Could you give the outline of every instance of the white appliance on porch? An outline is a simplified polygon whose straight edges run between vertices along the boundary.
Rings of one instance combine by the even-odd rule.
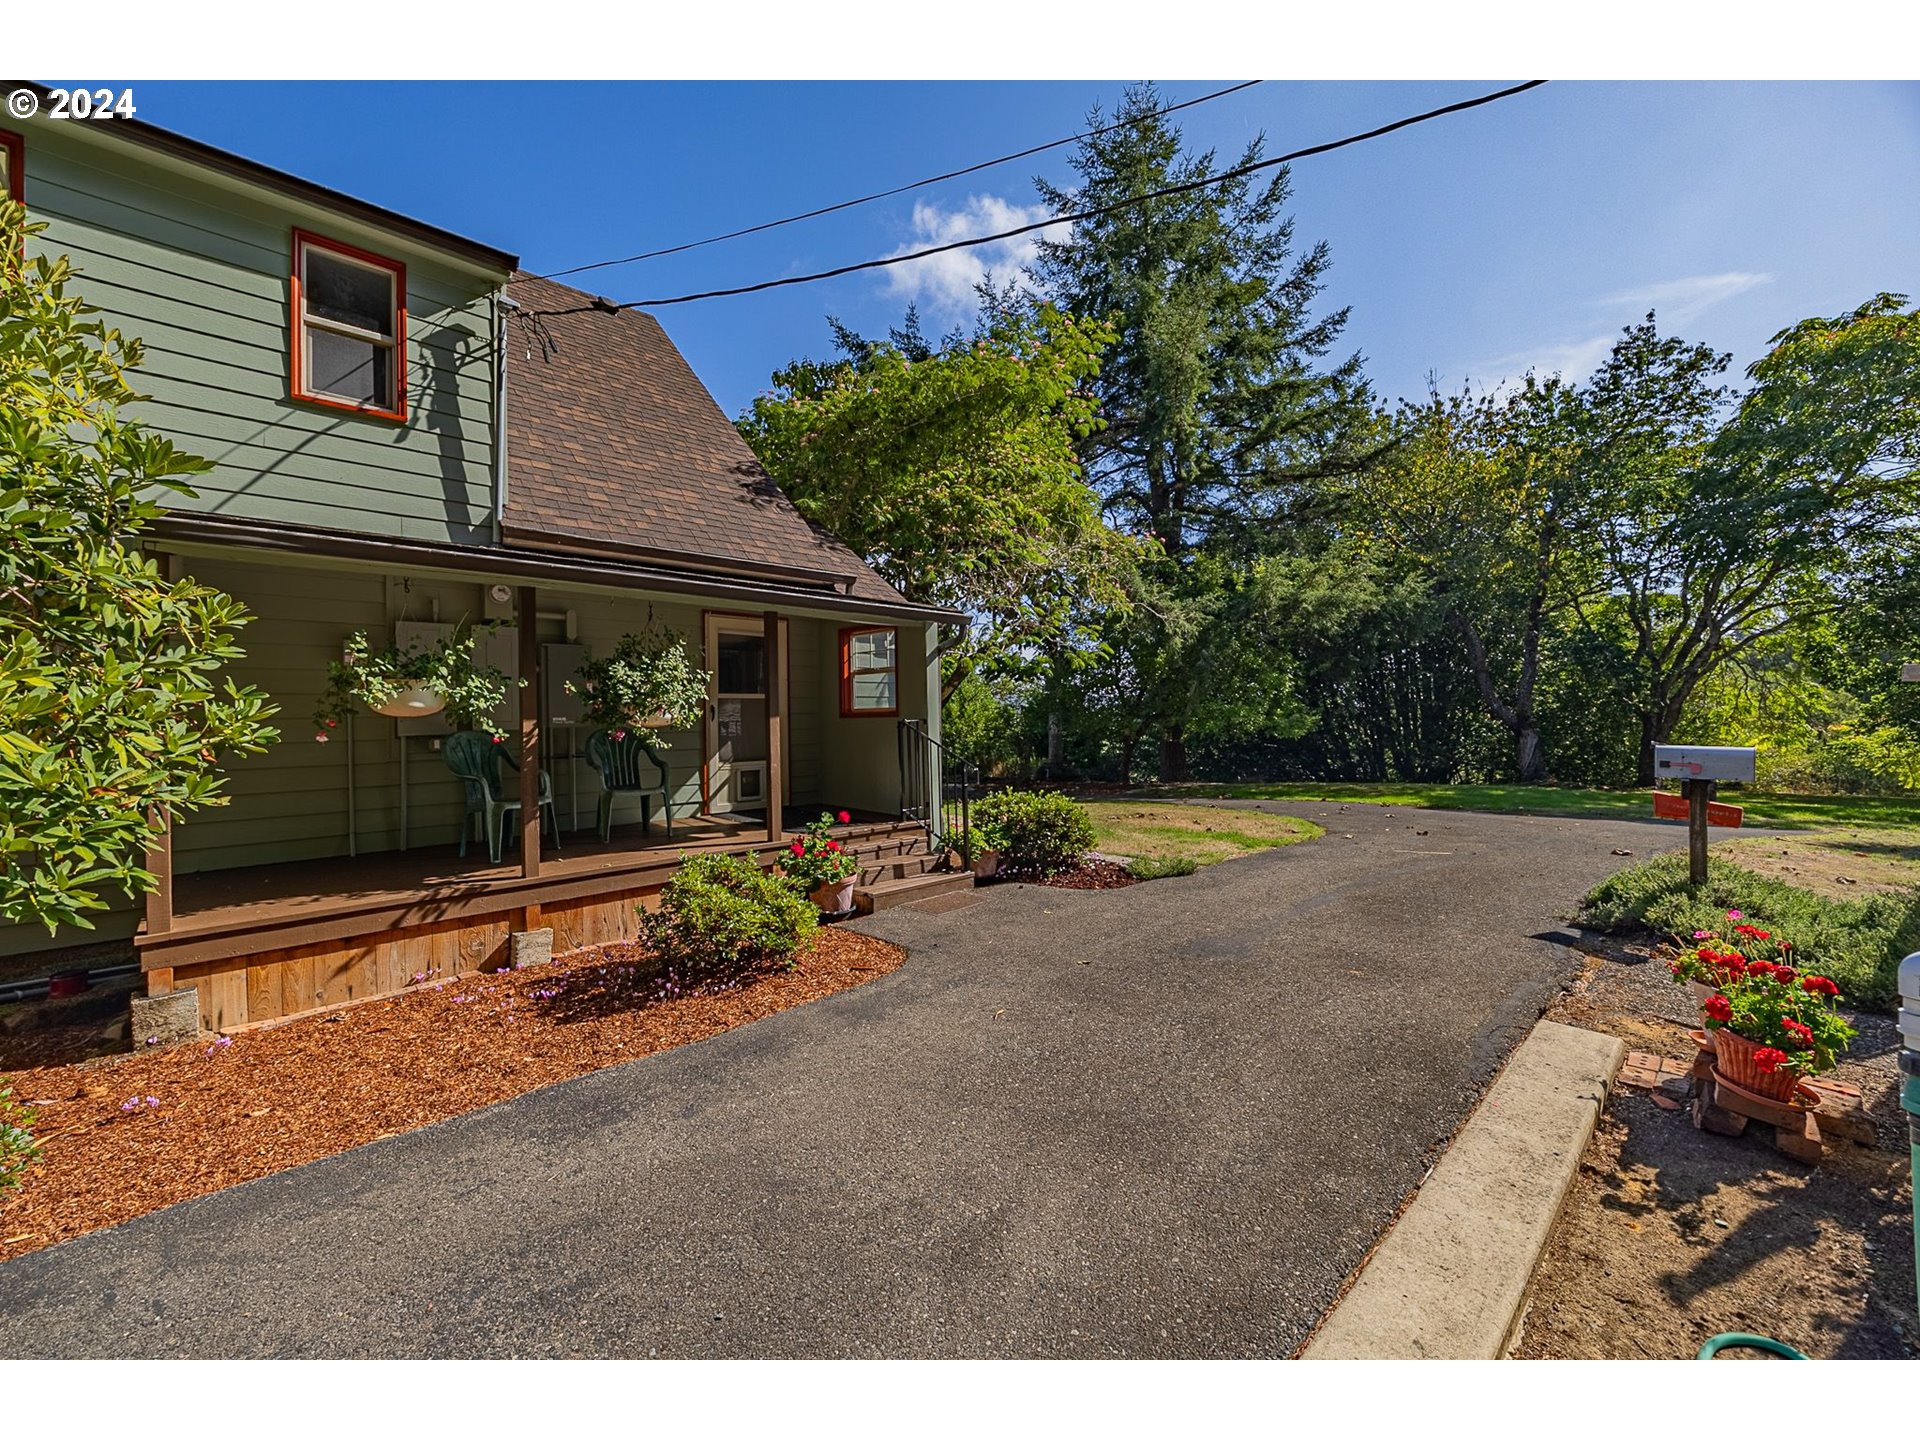
[[[707,659],[710,693],[704,743],[707,808],[711,814],[766,813],[768,798],[767,704],[770,680],[788,694],[787,621],[781,620],[777,674],[770,675],[764,621],[760,616],[731,615],[708,612],[704,618],[704,652]],[[791,748],[783,726],[783,750]]]

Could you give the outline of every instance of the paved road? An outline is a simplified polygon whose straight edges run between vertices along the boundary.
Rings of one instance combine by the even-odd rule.
[[[1273,803],[1328,827],[1324,840],[1113,893],[998,887],[960,910],[890,912],[866,924],[913,950],[901,972],[695,1046],[632,1063],[203,1199],[0,1266],[0,1355],[405,1356],[1276,1356],[1294,1350],[1573,962],[1553,938],[1577,894],[1623,861],[1682,841],[1679,827]]]

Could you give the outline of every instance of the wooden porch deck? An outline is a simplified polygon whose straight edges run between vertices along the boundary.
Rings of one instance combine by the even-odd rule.
[[[523,876],[517,852],[510,850],[496,867],[477,841],[463,860],[451,845],[306,862],[271,864],[174,876],[169,924],[157,933],[143,929],[135,941],[145,971],[199,971],[212,964],[259,963],[264,957],[312,947],[383,944],[377,937],[426,929],[444,930],[495,922],[506,931],[554,926],[556,949],[628,934],[634,902],[665,884],[685,854],[716,851],[771,854],[764,821],[757,817],[677,817],[671,840],[657,821],[649,833],[636,826],[619,827],[605,844],[590,831],[568,835],[558,853],[546,842],[538,876]],[[836,831],[852,838],[892,831],[898,821],[862,814]],[[788,810],[782,830],[788,839],[819,812]],[[591,920],[567,926],[583,912],[592,912]]]

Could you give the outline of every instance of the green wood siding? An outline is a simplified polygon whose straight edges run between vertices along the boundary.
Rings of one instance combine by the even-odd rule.
[[[26,145],[25,196],[31,216],[50,225],[34,247],[69,256],[80,273],[74,287],[116,327],[147,345],[135,383],[150,398],[137,412],[183,447],[215,462],[216,469],[194,481],[197,496],[166,503],[231,516],[426,540],[481,544],[491,539],[493,506],[494,294],[503,276],[483,277],[409,242],[280,197],[162,164],[149,150],[112,138],[110,126],[38,120],[20,124]],[[289,399],[291,235],[296,226],[387,256],[407,266],[407,421],[397,423]]]

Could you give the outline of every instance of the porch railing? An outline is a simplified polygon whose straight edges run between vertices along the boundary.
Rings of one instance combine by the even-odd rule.
[[[897,722],[901,781],[900,818],[926,824],[932,849],[954,849],[971,862],[970,805],[983,792],[980,768],[961,761],[928,733],[924,720],[906,719]]]

